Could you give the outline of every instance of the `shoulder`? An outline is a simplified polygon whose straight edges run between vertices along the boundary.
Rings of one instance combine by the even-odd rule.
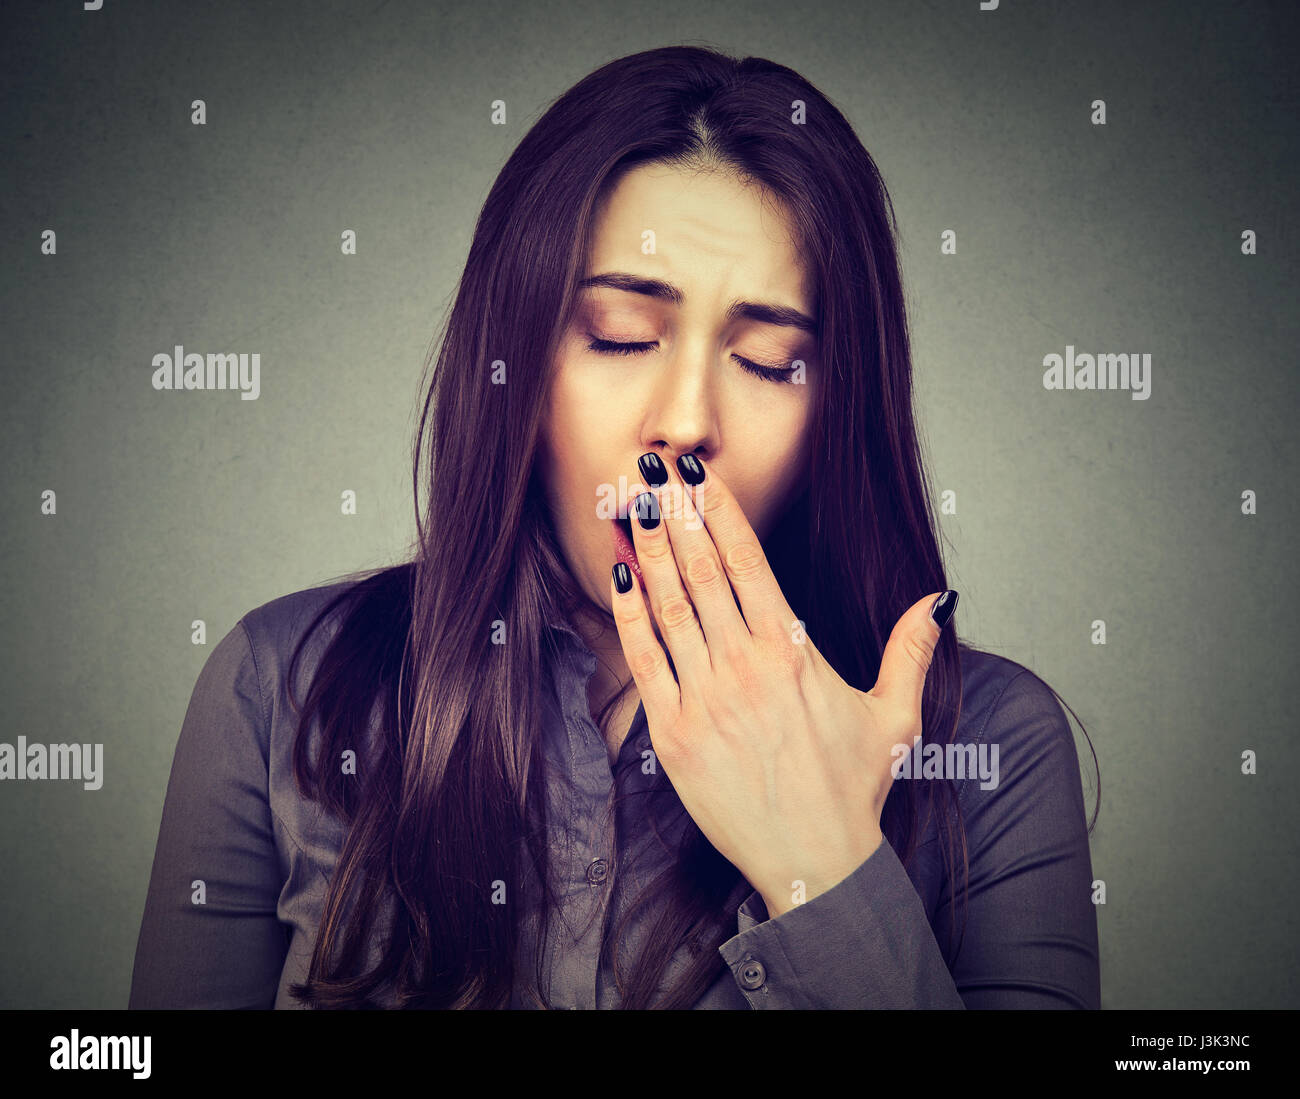
[[[990,725],[999,726],[1004,724],[1009,713],[1013,710],[1022,716],[1030,714],[1047,719],[1064,718],[1064,713],[1051,687],[1029,668],[1009,658],[987,651],[963,645],[961,649],[962,689],[962,706],[961,725],[965,727],[964,733],[977,740],[986,735]]]
[[[261,603],[243,614],[212,653],[195,692],[193,741],[239,749],[246,776],[266,770],[265,788],[274,817],[296,829],[311,827],[302,816],[293,774],[301,711],[325,654],[351,612],[358,609],[365,617],[363,633],[348,640],[349,650],[341,657],[356,673],[347,683],[360,688],[380,682],[370,663],[392,647],[377,643],[380,631],[386,637],[401,629],[400,603],[406,592],[407,570],[402,566],[295,591]],[[311,744],[320,736],[320,722],[311,723]]]
[[[249,790],[265,789],[263,774],[291,727],[291,709],[284,700],[284,674],[296,644],[319,611],[350,586],[346,583],[299,591],[267,602],[244,614],[208,653],[193,687],[174,756],[170,789],[182,790],[193,805],[219,800],[233,813],[240,804],[250,821],[261,811],[242,800]]]
[[[368,598],[385,599],[386,595],[399,588],[406,572],[399,566],[360,579],[354,578],[299,590],[260,604],[242,615],[232,633],[241,632],[246,636],[247,651],[266,696],[268,710],[273,718],[283,698],[292,671],[294,693],[301,697],[324,653],[353,608]],[[377,606],[380,619],[389,620],[388,607]]]
[[[1079,782],[1078,763],[1073,731],[1063,708],[1051,686],[1029,668],[1013,660],[984,650],[962,647],[962,706],[956,742],[974,746],[1001,766],[1002,782],[1032,773],[1040,777],[1055,771],[1059,777],[1073,776],[1074,783]],[[964,803],[988,787],[968,779],[962,783],[961,798]]]
[[[293,650],[316,619],[329,605],[334,604],[334,613],[327,616],[328,620],[320,623],[318,632],[333,632],[341,620],[346,597],[356,591],[358,581],[346,581],[298,590],[265,602],[248,611],[239,619],[238,624],[246,633],[255,657],[271,662],[276,661]]]

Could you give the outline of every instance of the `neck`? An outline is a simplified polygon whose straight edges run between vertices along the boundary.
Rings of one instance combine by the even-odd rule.
[[[595,723],[602,708],[632,679],[616,628],[587,614],[575,615],[574,626],[596,658],[596,668],[586,686],[592,718]],[[601,731],[613,755],[617,754],[639,702],[639,695],[634,683],[607,717],[606,728]]]

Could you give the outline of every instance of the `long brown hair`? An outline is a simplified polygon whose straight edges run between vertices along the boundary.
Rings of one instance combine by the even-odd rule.
[[[576,300],[596,203],[629,167],[652,162],[728,170],[783,200],[818,291],[819,357],[826,374],[814,420],[809,484],[764,544],[783,591],[825,658],[849,684],[869,690],[892,625],[920,595],[947,587],[912,411],[911,361],[892,205],[875,165],[840,112],[806,80],[782,64],[676,45],[627,56],[598,69],[559,98],[521,140],[492,187],[478,221],[453,307],[426,367],[427,389],[412,458],[418,539],[411,562],[365,575],[324,608],[297,648],[337,608],[344,612],[301,706],[294,759],[299,788],[349,825],[327,896],[308,977],[292,993],[311,1007],[373,1007],[389,996],[398,1007],[504,1007],[510,1005],[524,911],[517,903],[492,904],[494,888],[518,899],[532,880],[540,884],[540,935],[555,900],[548,870],[540,698],[554,639],[546,625],[576,612],[605,614],[579,591],[559,551],[534,461],[554,356]],[[735,906],[749,889],[688,818],[670,865],[627,909],[628,920],[653,898],[661,906],[642,955],[626,968],[617,953],[623,927],[601,930],[624,1008],[691,1006],[725,969],[716,947],[735,934]],[[949,881],[967,877],[965,833],[952,782],[895,782],[881,826],[905,865],[934,811]],[[927,741],[949,742],[956,737],[961,703],[960,643],[952,629],[943,631],[926,683],[922,712]],[[659,988],[669,961],[685,943],[692,962],[672,989]],[[344,773],[338,760],[357,748],[357,774]],[[540,952],[532,992],[545,1005]],[[319,721],[319,749],[310,751],[310,728]]]

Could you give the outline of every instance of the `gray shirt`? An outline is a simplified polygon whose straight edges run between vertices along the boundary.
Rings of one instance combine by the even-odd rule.
[[[996,786],[974,774],[958,782],[969,855],[969,897],[964,938],[950,934],[949,887],[933,821],[908,869],[887,841],[842,882],[771,920],[757,891],[738,890],[735,934],[718,948],[726,968],[697,1004],[697,1008],[1099,1008],[1098,936],[1080,772],[1071,729],[1053,694],[1020,664],[975,650],[963,656],[963,700],[957,743],[998,750]],[[137,949],[129,1004],[131,1008],[295,1008],[287,987],[306,977],[327,887],[345,835],[342,823],[298,794],[291,767],[296,721],[288,703],[286,676],[294,645],[315,614],[346,582],[278,598],[246,614],[214,648],[198,677],[175,750]],[[676,793],[655,761],[642,707],[621,747],[617,766],[630,765],[626,796],[613,831],[605,813],[615,788],[607,747],[591,719],[586,689],[596,658],[568,622],[552,624],[559,657],[548,675],[544,751],[555,773],[547,792],[552,871],[563,908],[552,915],[543,967],[555,1006],[606,1009],[620,1004],[610,971],[600,961],[604,908],[635,896],[669,858],[642,818],[684,820]],[[294,686],[299,700],[341,614],[337,609],[306,646]],[[631,924],[621,958],[636,958],[654,909]],[[518,990],[535,957],[524,952],[512,1007],[533,1006]],[[683,946],[663,978],[668,988],[689,959]]]

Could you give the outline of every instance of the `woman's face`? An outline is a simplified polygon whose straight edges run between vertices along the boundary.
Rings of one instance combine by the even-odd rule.
[[[636,461],[645,452],[656,452],[669,469],[669,486],[680,485],[675,459],[692,452],[724,479],[762,540],[801,490],[820,369],[814,332],[784,321],[815,318],[816,302],[788,222],[775,200],[721,172],[697,173],[650,163],[625,174],[595,213],[594,235],[574,320],[562,336],[543,425],[542,476],[563,551],[575,579],[595,604],[610,609],[610,573],[616,557],[611,530],[614,514],[623,515],[642,480]],[[785,371],[805,365],[787,381],[756,376],[739,360]],[[603,350],[610,343],[637,344],[632,353]]]

